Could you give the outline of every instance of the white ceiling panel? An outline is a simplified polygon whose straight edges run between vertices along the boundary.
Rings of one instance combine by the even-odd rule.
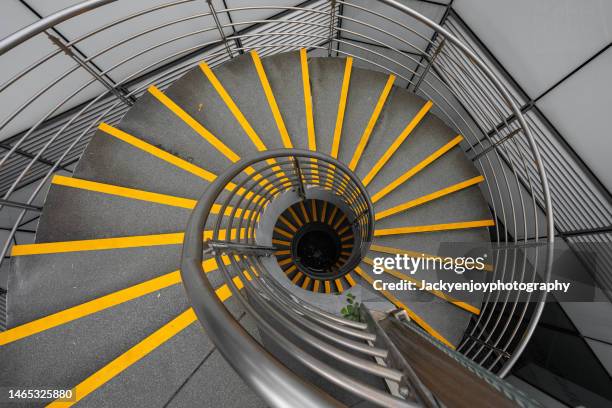
[[[89,74],[79,70],[56,82],[58,78],[76,64],[64,54],[60,53],[43,64],[36,67],[35,63],[56,48],[42,33],[21,44],[0,57],[0,84],[6,84],[28,67],[35,67],[3,90],[0,102],[0,141],[27,128],[46,115],[66,98],[71,98],[66,103],[58,107],[52,115],[62,112],[98,94],[103,88],[95,83],[73,96],[74,92],[92,78]],[[38,20],[29,10],[17,1],[3,0],[0,29],[0,37],[4,37]],[[50,86],[46,92],[39,92],[48,86]]]
[[[612,151],[612,130],[610,126],[610,118],[612,103],[612,82],[610,78],[612,63],[612,49],[609,49],[561,84],[540,100],[537,104],[540,109],[555,125],[568,142],[608,189],[612,190],[612,174],[610,162],[610,155]]]
[[[612,0],[513,0],[455,0],[453,7],[532,98],[536,97],[606,45],[612,41]]]

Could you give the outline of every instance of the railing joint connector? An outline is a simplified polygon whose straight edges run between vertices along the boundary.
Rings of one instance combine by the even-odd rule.
[[[487,148],[470,159],[471,161],[475,161],[479,159],[491,151],[495,149],[507,141],[511,139],[523,129],[521,128],[517,128]]]

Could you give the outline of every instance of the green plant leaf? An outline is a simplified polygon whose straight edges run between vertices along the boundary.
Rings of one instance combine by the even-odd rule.
[[[354,301],[352,300],[354,299],[348,298],[347,297],[347,301],[349,304],[353,304]]]
[[[346,315],[349,313],[346,307],[343,307],[341,310],[341,314]]]

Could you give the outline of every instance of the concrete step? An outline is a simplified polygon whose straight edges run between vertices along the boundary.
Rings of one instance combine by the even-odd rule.
[[[71,388],[143,339],[189,307],[182,287],[177,285],[165,289],[48,330],[2,346],[0,352],[4,369],[0,371],[0,383],[4,386],[38,386]]]
[[[222,406],[235,407],[261,407],[265,406],[258,396],[247,386],[228,364],[205,334],[197,320],[144,358],[131,366],[82,401],[83,406],[110,407],[124,406],[179,407],[196,406],[217,407]],[[248,315],[241,312],[235,315],[255,338],[259,336],[256,326]],[[235,314],[239,309],[235,302],[229,302],[230,306]]]
[[[37,242],[46,242],[106,238],[125,236],[157,234],[181,232],[185,230],[191,210],[186,208],[181,208],[79,189],[57,185],[52,185],[46,199],[45,208],[40,221],[36,236]]]
[[[318,58],[312,58],[309,62],[309,66],[313,99],[314,120],[317,140],[317,149],[327,154],[331,153],[332,144],[337,118],[345,68],[347,59],[341,58],[336,59]],[[368,123],[388,77],[382,74],[353,67],[351,71],[350,81],[339,146],[338,158],[346,164],[350,163],[358,143]]]
[[[304,101],[304,95],[300,57],[299,52],[290,52],[267,57],[262,59],[262,64],[267,75],[272,90],[294,148],[308,149],[308,139],[306,123],[306,117]]]
[[[13,327],[128,287],[180,269],[180,245],[165,245],[161,246],[93,251],[72,252],[12,257],[13,272],[10,276],[8,301],[9,315],[9,326]]]
[[[201,195],[208,184],[205,180],[193,174],[187,172],[107,134],[98,130],[90,142],[79,163],[73,177],[131,188],[188,198],[196,199]],[[195,156],[183,157],[184,161],[195,162]],[[143,135],[133,135],[139,137]]]

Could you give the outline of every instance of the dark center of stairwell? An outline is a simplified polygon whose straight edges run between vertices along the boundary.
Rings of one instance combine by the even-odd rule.
[[[305,290],[321,293],[337,293],[352,286],[355,282],[344,277],[350,271],[344,267],[351,258],[355,244],[355,232],[346,213],[331,201],[325,201],[321,199],[307,199],[302,201],[295,203],[284,211],[278,218],[276,222],[272,241],[277,249],[276,254],[278,264],[291,282]]]
[[[340,257],[341,242],[337,232],[327,225],[319,222],[311,222],[300,229],[295,235],[292,246],[294,259],[301,270],[315,278],[324,278],[336,272],[335,264],[339,261]]]

